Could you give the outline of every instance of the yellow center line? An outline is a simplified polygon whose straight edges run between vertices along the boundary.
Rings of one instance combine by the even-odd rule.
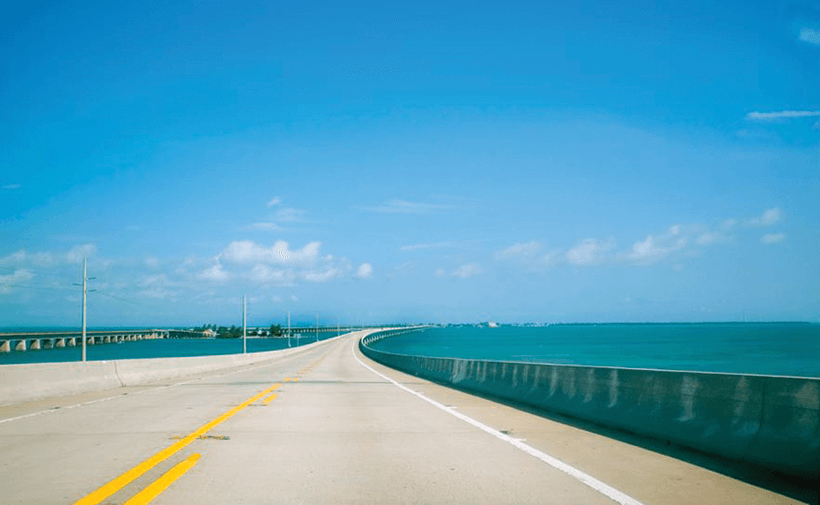
[[[274,400],[278,397],[278,393],[274,393],[262,400],[262,403],[266,405],[270,403],[270,402]]]
[[[289,377],[284,379],[284,382],[298,382],[298,377]]]
[[[170,457],[216,426],[227,420],[246,407],[282,385],[276,384],[252,397],[199,428],[179,441],[149,458],[76,502],[75,505],[97,505],[157,465]]]
[[[174,482],[182,476],[196,464],[200,458],[200,454],[193,454],[185,460],[179,463],[131,499],[127,501],[124,505],[147,505]]]

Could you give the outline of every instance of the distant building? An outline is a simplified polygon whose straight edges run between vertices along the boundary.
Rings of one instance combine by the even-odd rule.
[[[205,329],[203,332],[204,337],[207,338],[214,338],[216,337],[216,333],[214,330],[210,329]]]

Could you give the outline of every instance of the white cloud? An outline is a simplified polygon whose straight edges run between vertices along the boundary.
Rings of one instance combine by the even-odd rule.
[[[449,241],[442,241],[444,242],[428,243],[422,243],[402,246],[399,250],[406,251],[410,251],[432,249],[437,249],[458,247],[461,245],[459,242]]]
[[[747,226],[758,227],[765,227],[773,225],[779,222],[784,218],[784,214],[782,210],[778,208],[773,208],[765,211],[761,216],[750,219],[746,221]]]
[[[517,243],[507,248],[495,253],[495,258],[502,260],[512,259],[531,258],[537,254],[542,249],[542,245],[534,240],[526,243]]]
[[[26,259],[27,255],[26,251],[22,249],[18,251],[10,254],[4,257],[0,258],[0,265],[4,265],[17,264],[23,263]]]
[[[279,197],[275,197],[269,201],[266,205],[268,208],[272,207],[281,203],[281,198]]]
[[[820,45],[820,30],[816,30],[808,27],[805,27],[800,30],[799,37],[800,40],[809,43],[816,45]]]
[[[291,286],[295,285],[296,275],[292,269],[272,268],[264,264],[256,264],[253,268],[246,276],[254,282],[265,285],[282,287],[287,286]]]
[[[27,281],[33,278],[35,276],[27,269],[16,269],[12,274],[4,275],[0,275],[0,294],[8,294],[17,282]]]
[[[820,111],[794,110],[784,110],[786,111],[764,112],[750,112],[746,114],[746,120],[765,121],[774,121],[799,118],[812,117],[820,117]]]
[[[367,263],[364,263],[359,266],[356,273],[356,277],[360,279],[364,279],[371,278],[373,274],[373,269],[371,264]]]
[[[775,234],[766,234],[761,237],[760,241],[764,244],[774,244],[782,242],[786,239],[786,233],[777,233]]]
[[[310,242],[300,249],[291,250],[288,243],[280,240],[268,249],[251,241],[232,241],[218,257],[232,263],[259,263],[289,265],[313,265],[319,257],[320,242]]]
[[[74,247],[65,255],[65,259],[70,263],[77,263],[82,262],[83,258],[95,255],[97,251],[97,246],[94,244],[87,244],[79,245]]]
[[[479,264],[476,262],[472,262],[461,266],[454,270],[451,276],[458,277],[464,279],[473,277],[478,275],[482,273],[483,271]]]
[[[224,270],[220,263],[216,263],[216,264],[198,273],[197,276],[200,279],[216,282],[224,282],[230,278],[230,274]]]
[[[703,233],[698,236],[695,241],[699,245],[710,245],[712,244],[726,241],[729,237],[726,233],[719,231],[712,231]]]
[[[306,272],[304,275],[304,279],[310,282],[321,283],[327,282],[332,279],[340,277],[342,273],[338,268],[333,267],[325,269],[324,271],[318,271],[314,270]]]
[[[282,208],[277,211],[274,218],[276,221],[283,222],[300,222],[304,220],[303,216],[307,213],[304,210],[287,207],[288,208]]]
[[[373,212],[386,213],[413,214],[421,215],[422,214],[431,214],[452,208],[452,205],[427,203],[413,202],[400,199],[392,199],[379,206],[371,207],[362,207],[362,209]]]
[[[148,257],[144,258],[143,262],[146,267],[151,268],[157,268],[159,265],[159,261],[156,257]]]
[[[268,222],[260,222],[247,225],[242,228],[243,231],[277,231],[281,229],[276,223]]]
[[[12,190],[21,188],[23,186],[20,184],[8,184],[10,185],[6,185],[2,186],[2,189],[8,190]]]
[[[585,240],[566,252],[565,257],[569,263],[580,266],[587,266],[599,264],[604,260],[607,253],[613,246],[612,240],[601,242],[591,238]]]
[[[682,227],[679,225],[674,225],[668,229],[666,233],[658,236],[649,235],[642,241],[637,242],[633,244],[632,249],[626,256],[629,260],[637,263],[646,264],[652,263],[661,259],[672,253],[680,250],[687,245],[689,238],[682,235]],[[714,238],[707,233],[700,236],[702,246],[703,245]]]

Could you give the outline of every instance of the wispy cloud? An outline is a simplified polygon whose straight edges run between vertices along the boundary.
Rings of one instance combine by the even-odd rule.
[[[220,253],[219,258],[232,263],[257,263],[291,265],[313,265],[319,257],[320,242],[311,242],[299,249],[292,250],[287,242],[279,240],[272,247],[266,247],[251,241],[233,241]]]
[[[225,282],[230,278],[230,274],[226,271],[225,271],[220,263],[217,263],[212,266],[203,270],[197,274],[197,278],[208,281],[219,282]]]
[[[33,279],[34,275],[29,269],[16,269],[13,273],[6,275],[0,275],[0,294],[7,294],[14,288],[16,283],[23,282]]]
[[[287,207],[285,207],[280,209],[275,213],[274,220],[280,222],[300,222],[304,220],[304,216],[308,213],[304,210]]]
[[[820,111],[800,110],[784,110],[786,111],[764,112],[750,112],[746,114],[746,120],[763,121],[774,121],[799,118],[814,117],[820,117]]]
[[[820,30],[816,30],[808,27],[805,27],[800,30],[799,34],[799,38],[801,41],[816,45],[820,45]]]
[[[600,264],[604,261],[608,253],[614,246],[614,241],[610,239],[606,241],[601,241],[591,238],[582,241],[577,245],[566,252],[565,257],[569,263],[578,266],[588,266]]]
[[[2,189],[7,190],[12,190],[21,188],[23,186],[20,184],[10,184],[2,186]]]
[[[495,260],[504,261],[508,261],[520,264],[531,270],[535,271],[551,267],[565,260],[566,256],[562,249],[555,249],[543,254],[543,245],[537,241],[531,241],[529,242],[518,243],[496,252],[493,256]]]
[[[780,208],[772,208],[767,210],[760,216],[749,219],[746,221],[746,225],[752,227],[767,227],[778,223],[783,220],[785,214]]]
[[[277,196],[270,200],[266,205],[268,208],[272,207],[281,203],[281,198]]]
[[[763,235],[760,239],[761,243],[769,245],[778,243],[783,242],[786,238],[786,233],[777,233],[775,234],[767,234]]]
[[[441,241],[443,242],[427,243],[422,243],[402,246],[399,250],[406,251],[426,250],[435,249],[439,249],[454,248],[463,247],[465,244],[462,242],[450,241]]]
[[[483,273],[483,269],[481,268],[480,264],[476,262],[465,264],[457,268],[453,271],[452,276],[464,279],[474,277]]]
[[[271,222],[260,222],[254,223],[242,227],[242,231],[277,231],[281,230],[281,227],[275,223]]]
[[[684,248],[687,244],[689,239],[681,234],[682,228],[678,225],[670,227],[665,233],[657,236],[649,235],[642,241],[637,242],[633,245],[632,249],[626,256],[630,261],[642,264],[648,264],[653,263],[671,254]],[[702,244],[714,239],[708,234],[704,234],[699,237]]]
[[[418,215],[439,213],[439,212],[453,208],[453,206],[448,204],[413,202],[400,199],[392,199],[378,206],[360,207],[364,210],[372,212],[385,213],[408,214],[414,214]]]
[[[367,279],[372,277],[373,273],[373,268],[371,264],[367,263],[363,263],[357,270],[356,277],[360,279]]]
[[[527,259],[531,258],[540,252],[543,246],[537,241],[531,241],[524,243],[517,243],[507,248],[495,253],[494,257],[499,260],[516,259]]]

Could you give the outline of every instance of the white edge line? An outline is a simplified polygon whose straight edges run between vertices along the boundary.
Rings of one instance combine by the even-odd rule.
[[[643,505],[642,503],[610,486],[579,470],[530,446],[519,439],[513,438],[478,421],[458,412],[403,385],[377,371],[360,360],[354,350],[359,340],[355,340],[351,349],[353,356],[359,364],[392,384],[475,427],[509,444],[567,474],[616,502],[622,505]]]

